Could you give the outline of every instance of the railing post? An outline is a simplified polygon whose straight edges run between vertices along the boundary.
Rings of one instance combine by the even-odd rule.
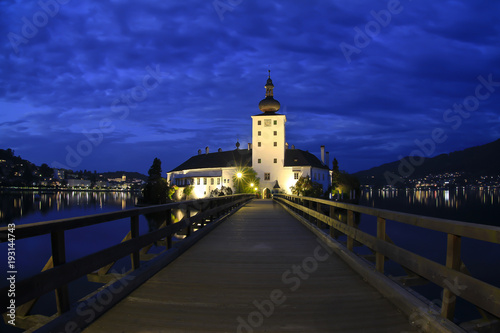
[[[65,247],[65,238],[64,231],[55,231],[51,233],[51,244],[53,263],[54,267],[64,264],[66,262]],[[59,315],[68,311],[69,311],[70,307],[68,288],[67,284],[55,289],[57,310]]]
[[[452,234],[448,234],[447,241],[446,267],[450,268],[454,270],[460,270],[461,262],[460,254],[461,246],[461,237]],[[453,291],[448,288],[444,288],[443,292],[443,296],[441,312],[441,316],[450,320],[452,320],[454,314],[456,299],[455,291]],[[450,281],[444,281],[447,286],[456,285]]]
[[[333,219],[335,215],[335,208],[334,206],[330,206],[329,211],[329,217]],[[330,229],[329,231],[330,237],[334,238],[335,234],[335,229],[332,224],[331,226],[330,224]]]
[[[171,209],[167,209],[166,212],[165,221],[166,221],[165,225],[168,226],[172,224],[172,211]],[[172,236],[170,233],[166,238],[167,249],[171,249],[172,247]]]
[[[386,222],[385,218],[377,217],[377,238],[383,241],[385,241],[386,237]],[[378,272],[384,273],[384,269],[385,259],[384,255],[381,253],[377,252],[376,255],[376,268]]]
[[[131,239],[133,239],[139,236],[139,215],[134,215],[136,216],[131,216],[130,220],[131,226]],[[139,268],[140,266],[140,249],[137,249],[139,250],[133,252],[131,255],[131,259],[132,269],[135,270]]]
[[[321,214],[322,212],[321,207],[321,203],[317,202],[316,205],[316,211]],[[322,221],[319,219],[317,219],[317,227],[320,228],[322,227]]]
[[[313,208],[314,204],[313,201],[309,200],[309,204],[308,207],[310,210],[314,210],[314,206]],[[313,216],[309,214],[309,222],[313,223],[314,222],[314,218]]]
[[[211,199],[213,200],[210,200],[209,206],[209,210],[211,210],[215,208],[213,207],[217,205],[216,204],[215,199]],[[209,221],[212,222],[214,221],[214,213],[212,212],[209,217]]]
[[[354,213],[352,210],[348,210],[347,213],[347,223],[349,227],[354,227]],[[350,236],[348,236],[347,239],[347,248],[349,251],[353,251],[354,239]]]
[[[191,229],[190,213],[190,209],[188,205],[186,207],[186,213],[185,215],[187,227],[186,233],[186,237],[189,237],[191,234]]]

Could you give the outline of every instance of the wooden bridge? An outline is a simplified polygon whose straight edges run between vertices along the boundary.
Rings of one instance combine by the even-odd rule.
[[[499,332],[500,302],[500,289],[468,275],[460,259],[461,237],[467,237],[500,245],[500,228],[424,217],[317,199],[280,195],[271,200],[255,200],[248,194],[202,200],[195,200],[83,217],[19,226],[15,229],[16,239],[51,234],[52,255],[43,272],[16,284],[16,304],[23,304],[16,309],[16,323],[31,332],[210,332],[468,332]],[[64,234],[68,230],[102,223],[130,217],[131,230],[121,243],[74,261],[66,262]],[[393,244],[386,234],[386,219],[441,232],[447,234],[446,264],[442,265]],[[443,288],[442,307],[437,308],[404,285],[416,281],[429,281]],[[455,301],[458,296],[478,306],[482,318],[459,325],[453,324]],[[51,317],[29,314],[37,298],[55,290],[58,312]],[[76,300],[68,293],[68,284],[86,275],[88,280],[102,283],[102,287],[89,295]],[[355,214],[365,214],[377,216],[377,235],[371,235],[355,227]],[[143,214],[152,214],[164,220],[158,229],[141,235],[139,231],[139,217]],[[401,264],[409,275],[395,279],[383,274],[387,259]],[[130,254],[131,270],[125,274],[111,274],[111,268],[117,260]],[[354,254],[353,249],[361,243],[373,251],[374,264]],[[164,251],[155,255],[148,253],[153,242],[164,246]],[[185,218],[175,224],[172,218],[173,210],[182,210]],[[1,292],[1,305],[7,307],[10,301],[5,287]],[[171,236],[182,231],[188,237],[176,243]],[[347,236],[345,246],[334,239],[340,233]],[[6,242],[7,228],[0,228],[1,241]]]

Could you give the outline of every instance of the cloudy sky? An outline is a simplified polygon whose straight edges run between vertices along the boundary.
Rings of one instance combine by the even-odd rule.
[[[265,95],[264,85],[269,67],[275,87],[274,93],[287,117],[287,142],[318,155],[322,144],[339,160],[340,168],[352,172],[362,170],[412,154],[431,156],[493,141],[500,138],[500,2],[483,0],[441,1],[422,0],[380,1],[337,0],[279,1],[262,0],[104,1],[33,0],[0,2],[1,61],[0,66],[0,148],[13,148],[15,153],[38,164],[47,163],[52,166],[103,171],[120,170],[146,172],[155,157],[161,158],[164,171],[168,171],[207,146],[213,151],[234,149],[237,139],[244,148],[251,139],[251,116],[259,113],[258,103]]]

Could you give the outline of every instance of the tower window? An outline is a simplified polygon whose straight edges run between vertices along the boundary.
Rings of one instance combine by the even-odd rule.
[[[264,180],[270,180],[270,173],[264,173]]]
[[[211,185],[214,185],[214,178],[211,178]]]
[[[294,179],[298,180],[299,178],[299,172],[294,172]]]
[[[274,163],[277,163],[277,158],[274,158]]]
[[[260,120],[256,123],[259,125],[261,125],[261,121]]]
[[[258,142],[258,147],[261,147],[261,142]]]
[[[261,136],[261,131],[258,131],[258,136]]]
[[[219,178],[217,178],[217,185],[220,185],[221,183],[221,179]]]
[[[277,136],[277,131],[274,131],[274,136]]]
[[[277,120],[274,120],[273,124],[276,125],[277,125]]]
[[[207,185],[207,178],[204,178],[204,185]]]
[[[197,185],[200,185],[201,181],[201,178],[198,178],[197,181]]]
[[[261,159],[258,159],[258,163],[261,163]]]
[[[277,146],[277,142],[274,142],[273,146],[274,145],[276,148]]]

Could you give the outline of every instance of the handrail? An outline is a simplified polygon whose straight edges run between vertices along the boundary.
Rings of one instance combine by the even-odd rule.
[[[131,254],[132,271],[139,269],[141,249],[147,250],[149,245],[162,239],[166,239],[165,245],[168,251],[172,246],[171,236],[183,229],[187,229],[187,240],[181,242],[186,249],[198,236],[190,237],[191,233],[197,236],[198,232],[191,232],[194,223],[198,223],[207,220],[212,221],[251,199],[256,196],[252,194],[238,194],[229,196],[176,202],[167,204],[135,208],[122,211],[91,215],[16,226],[14,233],[16,240],[48,234],[51,234],[52,256],[49,262],[53,261],[53,265],[46,265],[47,269],[35,275],[20,281],[16,281],[16,307],[23,313],[22,318],[29,312],[37,298],[48,292],[55,290],[58,315],[70,311],[69,295],[67,285],[71,282],[103,267],[110,266],[119,259]],[[66,262],[65,231],[117,220],[130,217],[130,234],[120,243],[70,262]],[[165,220],[160,228],[139,236],[139,215],[164,212]],[[7,296],[9,287],[0,288],[0,308],[6,309],[11,301]],[[176,223],[170,223],[171,213],[175,209],[186,210],[185,218]],[[8,227],[1,227],[0,232],[0,243],[7,241]],[[28,328],[35,322],[40,321],[40,316],[32,320],[27,319],[24,328]],[[191,209],[199,210],[196,215],[190,216]]]
[[[114,212],[103,213],[76,217],[67,218],[56,220],[26,224],[16,225],[15,232],[16,240],[52,233],[56,231],[63,231],[98,224],[135,216],[164,211],[171,209],[184,209],[185,207],[204,208],[211,202],[225,200],[228,198],[236,198],[242,196],[248,196],[248,194],[236,194],[234,195],[203,199],[191,200],[176,202],[166,204],[135,208]],[[8,227],[0,227],[0,243],[7,242],[7,237]]]
[[[493,243],[500,244],[500,227],[452,220],[425,216],[363,206],[309,197],[305,197],[293,195],[287,195],[275,194],[274,197],[283,197],[292,198],[314,202],[363,214],[370,215],[411,225],[445,233],[452,233],[458,236],[470,238]]]
[[[375,267],[380,273],[384,273],[385,258],[389,258],[418,275],[443,288],[441,316],[447,319],[453,319],[456,295],[485,310],[495,316],[500,318],[500,288],[486,283],[463,272],[460,255],[461,247],[461,237],[471,238],[500,245],[500,227],[476,224],[396,212],[392,211],[314,198],[280,194],[275,194],[274,198],[279,202],[297,211],[308,215],[310,221],[317,220],[318,225],[324,223],[330,226],[330,236],[333,230],[337,230],[347,236],[347,249],[352,252],[354,241],[361,243],[375,252]],[[447,237],[446,264],[444,265],[418,255],[392,243],[386,234],[386,220],[398,222],[446,233]],[[377,237],[357,229],[354,225],[354,212],[377,217]],[[347,210],[347,223],[337,220],[334,216],[336,208]],[[323,213],[321,205],[330,206],[327,214]],[[461,289],[456,286],[467,286]]]

